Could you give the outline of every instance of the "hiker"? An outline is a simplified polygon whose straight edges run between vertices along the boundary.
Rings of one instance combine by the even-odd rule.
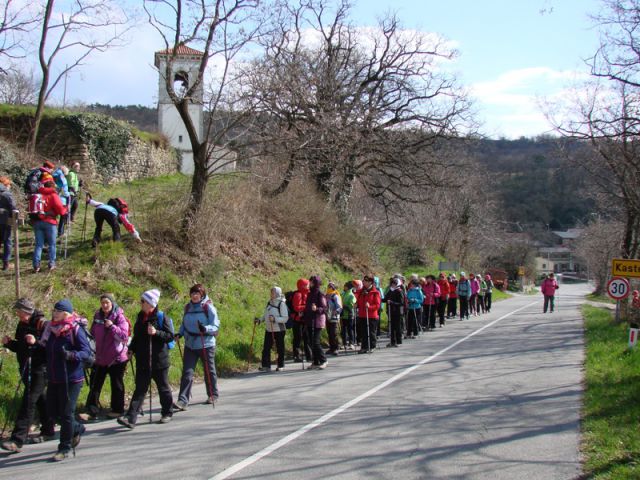
[[[52,440],[54,436],[54,430],[55,424],[47,412],[46,403],[46,357],[44,347],[38,343],[47,323],[44,313],[36,309],[34,303],[26,298],[19,298],[14,305],[15,312],[19,320],[16,330],[14,340],[5,335],[2,342],[4,347],[16,353],[21,380],[25,386],[24,392],[11,437],[0,445],[2,449],[12,453],[19,453],[27,441],[31,425],[34,419],[35,410],[37,409],[41,425],[38,441]]]
[[[293,296],[292,302],[293,312],[293,343],[292,347],[293,353],[293,362],[302,362],[300,355],[301,345],[302,343],[303,352],[305,359],[310,360],[312,355],[308,333],[309,333],[305,327],[303,315],[309,290],[309,281],[302,278],[297,281],[297,289]]]
[[[436,329],[435,328],[437,307],[438,305],[440,294],[440,289],[437,283],[434,275],[428,275],[422,285],[422,289],[424,294],[423,313],[423,318],[422,325],[427,331]]]
[[[288,310],[280,287],[272,286],[270,293],[270,299],[267,303],[263,315],[254,319],[256,324],[265,323],[265,333],[263,345],[261,366],[258,370],[262,372],[271,372],[271,350],[275,343],[278,357],[276,371],[280,371],[284,370],[285,346],[284,342],[286,333],[286,324],[288,317]]]
[[[406,338],[412,339],[417,337],[419,328],[419,324],[422,320],[422,306],[424,302],[424,294],[417,278],[412,278],[409,285],[409,289],[407,291],[408,309]]]
[[[86,332],[87,320],[75,313],[71,301],[63,298],[54,305],[52,321],[48,323],[42,335],[40,343],[45,346],[46,351],[48,384],[47,389],[47,408],[49,415],[60,423],[60,438],[57,453],[52,457],[52,461],[58,462],[67,459],[71,450],[75,453],[75,449],[80,442],[81,436],[85,431],[85,426],[75,420],[76,405],[85,377],[84,368],[84,362],[89,360],[93,355]]]
[[[456,291],[458,283],[455,273],[452,273],[448,279],[450,286],[449,298],[447,308],[447,318],[455,318],[457,315],[457,306],[458,296]]]
[[[141,308],[133,329],[133,337],[129,346],[129,357],[135,355],[136,363],[135,389],[127,413],[116,420],[119,424],[130,429],[134,428],[145,397],[150,387],[152,378],[155,383],[159,394],[161,406],[161,418],[160,423],[167,423],[171,421],[173,400],[168,378],[168,373],[170,364],[168,344],[174,340],[174,334],[171,320],[158,307],[160,291],[155,288],[144,292],[141,296]]]
[[[360,339],[360,349],[358,353],[368,353],[372,351],[376,348],[376,339],[377,325],[379,318],[378,312],[380,308],[381,300],[379,291],[375,288],[373,275],[365,275],[362,281],[362,289],[357,292],[357,329]]]
[[[492,292],[494,287],[494,283],[493,282],[490,274],[485,274],[486,291],[485,296],[485,308],[486,312],[490,312],[491,311],[492,301]]]
[[[70,203],[70,195],[68,187],[68,183],[66,177],[68,173],[68,168],[65,166],[60,166],[52,172],[52,176],[56,185],[56,190],[63,204],[67,209],[66,215],[61,215],[58,224],[58,237],[64,236],[65,227],[68,219]]]
[[[102,228],[105,221],[109,224],[112,230],[113,241],[119,241],[121,237],[119,223],[122,223],[127,231],[133,236],[136,241],[142,242],[140,235],[133,225],[128,219],[128,205],[122,199],[116,198],[109,199],[109,201],[105,204],[94,200],[88,192],[86,195],[86,203],[96,208],[94,215],[96,226],[91,246],[96,247],[101,241]]]
[[[356,302],[356,298],[353,292],[353,285],[351,281],[349,281],[344,284],[341,296],[343,307],[340,316],[342,338],[343,346],[347,349],[355,349],[356,339],[355,333],[354,310]]]
[[[45,242],[48,244],[48,255],[49,259],[48,266],[49,270],[54,270],[56,267],[56,259],[57,217],[66,215],[67,211],[55,189],[55,184],[51,175],[47,173],[43,173],[41,177],[42,186],[38,189],[37,193],[30,196],[29,205],[29,214],[35,237],[35,247],[32,262],[33,269],[35,273],[40,272],[40,264],[42,252]]]
[[[399,278],[394,277],[391,278],[388,292],[384,299],[388,307],[389,329],[389,335],[390,341],[387,345],[387,347],[397,347],[402,344],[402,327],[405,304],[405,295],[401,286],[401,282]]]
[[[14,211],[17,209],[16,204],[10,189],[11,185],[11,180],[5,176],[0,176],[0,237],[3,246],[2,263],[2,271],[8,270],[12,247],[12,227],[10,223]]]
[[[473,273],[470,273],[468,279],[471,289],[471,295],[469,301],[469,306],[470,314],[474,316],[478,315],[476,307],[477,305],[477,299],[478,293],[480,289],[480,284]]]
[[[184,337],[185,343],[183,365],[178,398],[173,408],[181,411],[185,411],[190,401],[194,372],[199,359],[204,367],[207,396],[205,403],[213,405],[219,396],[215,363],[216,338],[220,327],[220,322],[216,309],[202,284],[196,283],[189,290],[190,302],[185,305],[183,318],[178,335],[178,339]]]
[[[379,277],[374,276],[374,285],[380,294],[381,299],[381,303],[380,308],[378,314],[379,321],[377,322],[376,339],[381,335],[381,331],[382,315],[384,309],[383,305],[385,294],[381,287]]]
[[[108,374],[110,378],[111,392],[110,404],[111,410],[107,416],[112,419],[124,415],[125,408],[125,393],[124,376],[128,360],[128,341],[131,335],[130,323],[123,310],[115,301],[113,295],[106,293],[100,296],[100,307],[94,314],[93,321],[90,331],[95,340],[96,348],[95,360],[89,382],[90,388],[86,403],[87,417],[79,417],[85,420],[91,420],[96,418],[100,412],[99,404],[100,394]]]
[[[311,340],[312,360],[312,364],[306,368],[310,370],[315,369],[325,369],[328,363],[321,345],[321,335],[322,331],[326,326],[326,316],[328,309],[328,304],[327,299],[320,289],[322,282],[319,276],[315,275],[309,278],[309,293],[307,297],[303,316],[308,335]]]
[[[80,194],[81,185],[81,181],[78,176],[80,169],[80,162],[75,162],[72,167],[68,172],[66,176],[67,180],[70,197],[70,221],[74,223],[75,216],[78,206],[78,197]]]
[[[460,272],[460,279],[457,286],[456,292],[459,299],[460,305],[460,321],[465,319],[469,320],[469,300],[471,296],[471,285],[469,281],[466,277],[465,271]]]
[[[326,353],[327,355],[338,356],[339,343],[338,336],[338,327],[341,313],[343,308],[341,295],[337,290],[334,282],[329,282],[327,287],[326,296],[328,308],[327,315],[327,329],[329,345],[329,349]]]
[[[24,186],[24,192],[28,201],[31,195],[37,194],[39,189],[43,183],[42,176],[45,174],[52,176],[53,170],[55,169],[55,165],[50,161],[45,161],[42,166],[32,169],[27,175]]]
[[[445,324],[445,315],[448,304],[449,297],[450,293],[450,285],[443,272],[441,272],[438,279],[437,284],[440,290],[440,296],[438,301],[437,310],[438,315],[439,319],[439,327],[443,327]]]
[[[548,274],[547,278],[543,281],[540,288],[541,292],[544,296],[544,300],[543,313],[547,313],[547,311],[550,307],[550,312],[553,313],[554,311],[555,294],[557,289],[559,289],[559,285],[555,279],[554,272]]]
[[[485,301],[484,297],[486,293],[487,287],[486,283],[483,278],[481,274],[476,274],[476,280],[479,285],[479,290],[477,295],[476,304],[476,311],[478,315],[485,312]]]

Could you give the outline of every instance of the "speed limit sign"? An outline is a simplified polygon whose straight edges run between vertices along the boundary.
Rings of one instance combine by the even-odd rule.
[[[629,282],[626,278],[620,277],[614,277],[607,283],[607,292],[610,297],[615,300],[621,300],[625,298],[629,295],[630,291],[630,286]]]

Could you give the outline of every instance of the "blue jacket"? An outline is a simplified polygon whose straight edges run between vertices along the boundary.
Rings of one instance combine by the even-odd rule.
[[[185,338],[185,345],[192,350],[198,350],[203,348],[203,339],[204,341],[204,348],[216,347],[216,337],[219,331],[220,323],[216,309],[207,296],[202,303],[188,303],[185,307],[185,311],[181,325],[178,333]],[[199,324],[205,326],[205,332],[201,335]]]
[[[466,280],[460,280],[456,289],[456,291],[459,297],[465,297],[470,298],[472,293],[470,283],[468,279],[464,279]]]
[[[68,198],[70,194],[69,195],[68,184],[66,178],[64,174],[60,168],[58,168],[52,173],[58,192],[63,204],[67,205]]]
[[[55,384],[68,383],[80,383],[84,381],[83,361],[89,359],[91,355],[91,349],[86,335],[83,329],[74,322],[72,328],[65,334],[58,336],[47,330],[51,327],[51,323],[48,324],[42,337],[41,342],[45,345],[48,381]],[[74,359],[70,360],[65,360],[64,350],[73,352]]]
[[[425,297],[420,287],[412,287],[407,291],[408,307],[410,309],[417,309],[421,308],[423,302]]]

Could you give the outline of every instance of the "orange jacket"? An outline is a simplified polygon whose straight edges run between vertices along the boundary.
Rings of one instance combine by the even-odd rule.
[[[299,279],[297,282],[297,290],[293,296],[292,302],[294,313],[293,317],[294,321],[300,322],[302,323],[304,321],[303,316],[309,292],[309,281],[305,279]]]
[[[357,318],[366,318],[368,312],[368,319],[379,319],[379,311],[381,304],[381,296],[379,291],[373,285],[370,290],[361,290],[356,294],[357,302]],[[367,302],[369,306],[367,310],[366,305]]]

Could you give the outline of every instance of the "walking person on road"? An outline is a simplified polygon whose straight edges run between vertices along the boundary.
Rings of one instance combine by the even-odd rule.
[[[312,355],[313,363],[306,369],[325,369],[328,363],[321,345],[321,335],[322,331],[326,326],[326,316],[328,309],[327,297],[322,293],[320,288],[322,284],[320,277],[314,274],[309,280],[309,286],[310,288],[304,312],[305,326],[311,337]]]
[[[466,277],[465,272],[460,272],[460,279],[457,286],[457,294],[459,299],[460,305],[460,320],[469,319],[469,303],[471,296],[471,286],[470,282]]]
[[[338,336],[338,328],[340,320],[340,316],[343,308],[340,294],[337,290],[334,282],[329,282],[327,287],[326,296],[328,308],[327,315],[327,329],[329,345],[329,349],[326,353],[326,355],[338,356],[339,343]]]
[[[437,282],[440,290],[440,297],[438,301],[437,309],[439,320],[439,326],[442,327],[445,325],[445,316],[449,298],[450,292],[450,285],[448,281],[445,277],[445,274],[441,272],[439,275],[439,278]]]
[[[448,279],[450,286],[449,300],[447,307],[447,318],[455,318],[457,315],[457,308],[458,296],[456,291],[457,289],[458,281],[455,274],[451,274]]]
[[[486,291],[485,296],[485,308],[486,312],[490,312],[492,304],[492,294],[494,286],[492,279],[490,274],[485,274]]]
[[[260,372],[271,372],[271,350],[275,343],[278,356],[276,372],[284,370],[285,347],[286,323],[288,319],[288,311],[285,300],[280,287],[274,285],[270,292],[270,298],[261,317],[255,317],[255,324],[265,323],[265,330]]]
[[[368,353],[376,348],[376,340],[377,324],[379,320],[379,313],[381,302],[381,297],[379,291],[375,288],[373,275],[365,275],[362,281],[362,288],[357,295],[357,314],[358,318],[357,323],[357,331],[360,338],[360,348],[359,353]]]
[[[389,335],[390,341],[387,347],[397,347],[402,344],[402,327],[405,304],[406,301],[404,292],[401,286],[400,279],[395,277],[391,279],[388,293],[385,298],[388,307],[389,327]]]
[[[419,280],[416,278],[411,280],[407,292],[408,307],[407,324],[406,339],[414,339],[418,334],[419,324],[422,320],[422,307],[424,300],[424,294],[420,285]]]
[[[478,293],[480,289],[480,284],[478,280],[473,273],[470,273],[468,279],[471,290],[471,295],[469,299],[469,306],[470,314],[474,316],[478,316],[477,307],[477,301]]]
[[[301,351],[307,361],[311,359],[312,355],[308,333],[309,333],[305,327],[303,315],[305,308],[307,299],[309,292],[309,281],[302,278],[297,281],[297,289],[293,296],[292,301],[293,313],[292,311],[293,324],[292,328],[293,332],[293,341],[292,345],[293,361],[296,363],[302,362]]]
[[[554,311],[554,303],[556,291],[559,287],[559,286],[552,271],[547,277],[541,284],[541,291],[544,296],[544,300],[543,313],[547,313],[548,308],[552,314]]]
[[[349,281],[345,283],[341,297],[343,306],[340,318],[343,345],[345,349],[354,349],[356,343],[354,319],[354,310],[356,302],[356,298],[353,292],[353,284]]]

